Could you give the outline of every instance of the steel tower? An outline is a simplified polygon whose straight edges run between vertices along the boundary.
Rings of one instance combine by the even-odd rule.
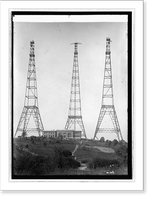
[[[70,98],[69,109],[68,118],[65,127],[65,129],[73,129],[75,132],[78,124],[81,129],[82,131],[82,137],[85,137],[86,139],[86,134],[82,118],[81,107],[81,103],[80,86],[79,73],[78,56],[78,45],[82,43],[73,43],[74,47],[74,54],[73,69],[72,74],[71,89]]]
[[[19,121],[15,135],[16,137],[17,132],[21,131],[24,135],[25,134],[28,132],[35,131],[33,132],[38,132],[39,135],[39,137],[44,129],[41,118],[38,106],[38,101],[37,88],[36,75],[35,60],[34,45],[34,41],[31,41],[30,43],[30,47],[29,62],[27,78],[26,89],[24,105],[24,107]],[[36,128],[28,128],[28,124],[31,117],[32,115],[33,117],[33,119],[36,126]]]
[[[119,141],[123,139],[120,128],[119,123],[115,109],[113,95],[113,87],[112,76],[111,61],[111,57],[110,42],[111,42],[110,38],[106,38],[106,44],[105,61],[104,78],[103,85],[102,104],[96,128],[94,136],[94,140],[96,137],[98,132],[99,133],[109,133],[107,132],[116,133],[117,135],[117,137]],[[113,128],[102,128],[102,122],[106,115],[109,115],[111,119],[113,126]]]

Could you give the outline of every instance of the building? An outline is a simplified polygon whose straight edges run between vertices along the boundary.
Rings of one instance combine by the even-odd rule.
[[[57,136],[57,132],[54,130],[47,130],[49,131],[44,130],[42,136],[43,134],[43,137],[51,138],[50,137],[56,138]]]
[[[73,132],[75,131],[71,130],[57,130],[57,137],[61,137],[61,135],[63,139],[73,139],[74,137],[74,133]]]
[[[81,133],[82,133],[81,131],[67,130],[50,130],[46,131],[43,131],[43,136],[49,138],[58,138],[62,137],[62,139],[81,139]]]

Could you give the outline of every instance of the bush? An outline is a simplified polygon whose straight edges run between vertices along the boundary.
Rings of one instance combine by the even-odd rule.
[[[59,157],[58,160],[57,164],[57,168],[62,170],[66,169],[75,168],[73,169],[80,167],[80,163],[72,158],[73,157],[67,157],[61,156],[63,157]]]
[[[30,158],[27,153],[26,156],[22,155],[17,155],[19,156],[15,159],[16,158],[13,159],[14,163],[14,170],[17,174],[21,174],[24,173],[22,174],[26,173],[27,175],[29,170],[26,170],[30,168],[28,167]]]
[[[61,141],[60,140],[56,140],[56,143],[61,143]]]
[[[53,159],[49,157],[47,158],[43,156],[35,156],[28,154],[24,155],[24,156],[22,155],[18,156],[18,158],[14,160],[14,170],[15,174],[28,175],[44,175],[55,170],[56,167],[54,163],[55,163]]]
[[[54,149],[56,160],[56,161],[58,165],[57,167],[61,169],[76,168],[80,166],[80,163],[72,158],[71,155],[72,155],[71,151],[63,149],[63,147],[59,148],[55,147]]]
[[[126,141],[123,140],[119,141],[120,146],[121,145],[125,145],[124,146],[128,147],[128,145]]]
[[[123,164],[127,164],[128,160],[128,150],[127,146],[122,145],[118,145],[116,149],[116,153],[123,159]]]
[[[47,146],[47,142],[44,141],[43,144],[44,148],[45,147]]]
[[[15,158],[13,160],[14,166],[13,170],[15,175],[47,175],[51,173],[54,173],[57,169],[62,171],[63,170],[65,169],[76,168],[80,167],[80,163],[72,158],[72,153],[68,150],[63,149],[62,147],[60,148],[56,148],[58,147],[54,148],[54,152],[52,155],[48,157],[36,155],[33,155],[20,149],[16,148],[17,153]]]
[[[68,157],[72,156],[72,152],[69,150],[64,150],[63,149],[62,154],[64,157]]]
[[[100,142],[105,142],[105,138],[103,137],[101,137]]]
[[[110,140],[106,140],[105,144],[107,145],[105,146],[111,146],[111,142],[112,143]]]
[[[25,130],[24,132],[23,130],[22,135],[23,138],[27,136],[27,134]]]
[[[31,136],[31,140],[32,144],[35,144],[34,138],[35,137]]]
[[[121,156],[125,156],[123,155],[127,154],[128,149],[127,148],[126,146],[120,146],[122,145],[118,146],[117,150],[116,148],[116,153]]]
[[[111,165],[114,165],[119,166],[119,161],[114,159],[112,160],[103,159],[98,157],[96,158],[94,158],[89,164],[89,168],[91,168],[95,169],[99,167],[107,167]]]
[[[119,142],[115,139],[114,139],[111,144],[112,146],[116,146],[118,143]]]
[[[82,160],[81,159],[81,163],[88,163],[88,160],[86,159]]]

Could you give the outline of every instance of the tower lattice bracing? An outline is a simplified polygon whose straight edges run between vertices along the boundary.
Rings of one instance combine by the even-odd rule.
[[[94,140],[96,138],[98,133],[116,133],[117,135],[118,141],[122,140],[123,139],[119,123],[116,112],[114,104],[113,89],[112,75],[111,62],[111,57],[110,42],[111,42],[110,38],[106,38],[106,46],[105,61],[104,78],[103,85],[102,104],[95,132],[94,136]],[[103,122],[105,118],[108,115],[110,117],[113,127],[114,128],[106,127],[104,129],[103,125]]]
[[[69,109],[68,118],[65,127],[65,129],[72,129],[75,131],[77,130],[78,126],[79,126],[82,132],[82,137],[85,137],[86,139],[86,134],[82,118],[81,108],[81,104],[80,87],[79,73],[78,56],[78,44],[82,44],[80,43],[74,43],[74,54],[73,69],[72,74],[71,89],[70,98]]]
[[[36,132],[40,135],[39,136],[43,133],[42,132],[44,129],[40,114],[38,106],[38,101],[37,88],[36,75],[35,60],[34,45],[34,41],[31,41],[30,43],[30,47],[29,62],[27,78],[26,89],[24,107],[19,121],[15,135],[15,137],[18,132],[25,134],[28,132]],[[28,128],[28,124],[31,117],[31,116],[33,117],[33,121],[35,125],[35,128]]]

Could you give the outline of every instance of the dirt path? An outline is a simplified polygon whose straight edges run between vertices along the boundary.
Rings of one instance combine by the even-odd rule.
[[[96,148],[100,150],[101,152],[108,153],[115,153],[115,151],[111,148],[107,147],[93,146],[88,146],[86,147],[92,148]]]
[[[74,155],[74,154],[77,150],[79,146],[80,145],[76,145],[76,146],[73,152],[72,153],[73,157]]]

